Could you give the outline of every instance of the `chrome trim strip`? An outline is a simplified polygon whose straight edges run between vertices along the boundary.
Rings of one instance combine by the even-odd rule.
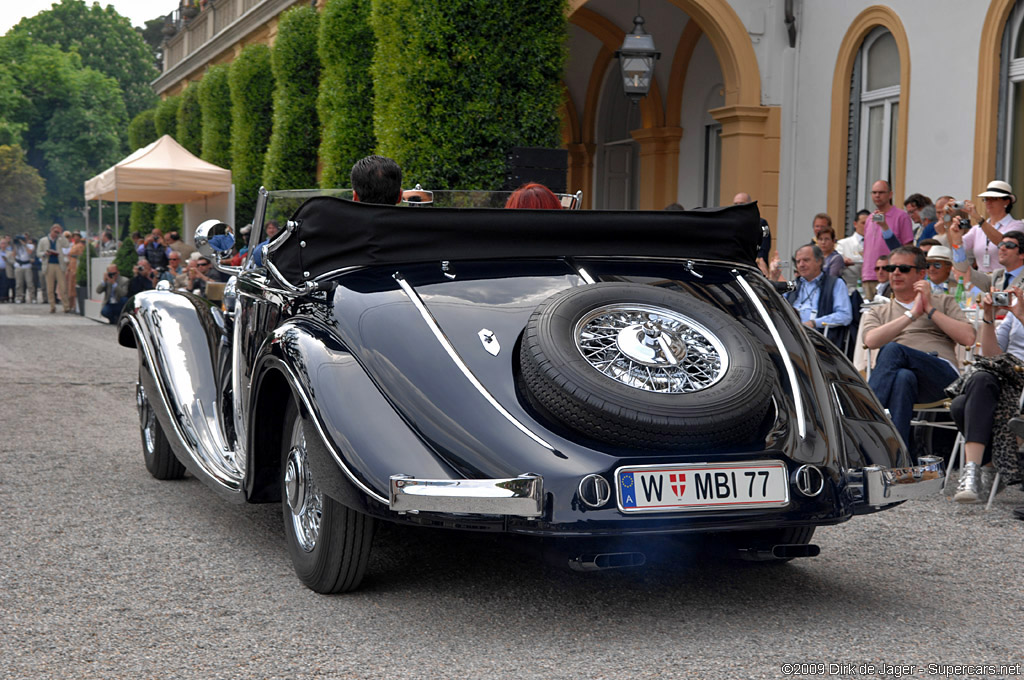
[[[390,509],[399,512],[434,512],[497,515],[510,515],[522,517],[540,517],[543,513],[543,480],[541,476],[525,474],[515,478],[501,479],[416,479],[405,475],[397,474],[390,477]]]
[[[419,296],[400,272],[396,272],[393,276],[422,317],[433,334],[456,366],[477,390],[488,402],[496,410],[514,426],[538,444],[552,451],[556,450],[552,446],[531,431],[510,413],[493,397],[465,363],[452,344],[441,329]]]
[[[776,327],[766,309],[750,285],[740,274],[735,278],[765,323],[777,346],[788,376],[789,383],[793,393],[794,403],[796,411],[799,436],[803,439],[807,439],[807,427],[803,404],[803,396],[790,355]]]
[[[242,478],[231,476],[208,460],[209,456],[202,449],[202,439],[194,427],[190,427],[187,433],[178,417],[179,409],[170,407],[172,403],[162,376],[158,374],[158,364],[155,360],[154,349],[133,312],[125,317],[132,326],[139,346],[145,355],[147,364],[150,368],[152,377],[156,385],[163,405],[169,415],[175,435],[191,459],[208,478],[222,486],[226,490],[233,492],[242,492]],[[222,459],[227,460],[223,454],[230,450],[222,443]]]
[[[886,505],[902,501],[922,498],[941,492],[945,474],[943,461],[940,457],[925,456],[918,459],[918,465],[900,468],[884,468],[880,466],[870,466],[863,468],[865,503],[874,506]]]
[[[576,266],[576,269],[580,277],[585,283],[590,284],[595,284],[596,280],[591,276],[587,270],[580,266]]]
[[[333,445],[332,440],[327,434],[316,411],[313,407],[313,403],[292,369],[286,362],[280,360],[279,364],[287,372],[290,384],[298,394],[320,436],[321,440],[345,475],[356,487],[374,499],[383,504],[389,504],[388,499],[375,491],[365,484],[352,472]]]

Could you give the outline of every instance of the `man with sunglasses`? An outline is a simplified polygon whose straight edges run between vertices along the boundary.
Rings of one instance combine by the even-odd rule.
[[[975,341],[975,330],[951,295],[933,295],[931,285],[926,279],[926,254],[916,246],[904,245],[892,251],[886,266],[893,297],[888,303],[871,308],[862,318],[863,340],[866,347],[878,351],[877,361],[869,380],[869,385],[889,412],[894,424],[909,448],[913,404],[937,401],[944,397],[944,388],[958,377],[956,345],[972,346]]]
[[[928,268],[927,273],[934,294],[949,294],[949,284],[948,280],[953,267],[952,251],[947,247],[940,245],[932,245],[926,252],[927,264]]]
[[[1014,230],[1003,234],[998,242],[998,267],[989,274],[981,270],[970,267],[965,250],[962,246],[964,237],[964,230],[958,217],[949,229],[949,235],[952,252],[953,265],[957,272],[967,274],[972,284],[984,293],[991,289],[1004,290],[1024,284],[1024,231]]]

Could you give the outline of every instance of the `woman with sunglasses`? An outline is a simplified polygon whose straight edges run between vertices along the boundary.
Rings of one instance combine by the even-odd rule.
[[[1016,200],[1009,183],[999,180],[993,180],[979,196],[983,200],[987,216],[983,217],[972,201],[965,201],[963,205],[972,222],[977,222],[976,226],[970,228],[963,240],[963,254],[984,273],[991,273],[997,268],[998,246],[1007,232],[1016,230],[1024,231],[1024,223],[1013,218],[1009,213]],[[961,230],[965,226],[961,223]]]

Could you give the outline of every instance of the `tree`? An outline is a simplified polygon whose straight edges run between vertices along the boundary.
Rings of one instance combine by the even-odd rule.
[[[45,183],[36,169],[26,162],[23,150],[19,146],[1,145],[0,150],[0,232],[17,233],[35,230],[39,223],[38,211],[42,206]]]
[[[507,152],[514,146],[561,146],[559,112],[562,101],[561,80],[565,68],[567,24],[564,0],[488,0],[452,0],[426,3],[413,0],[373,0],[371,20],[378,46],[373,63],[375,129],[379,152],[397,159],[405,176],[433,188],[495,189],[503,183]]]
[[[156,105],[154,120],[155,130],[158,138],[166,134],[176,138],[178,113],[183,97],[179,95],[165,98]],[[164,232],[171,230],[181,230],[182,212],[180,205],[168,204],[161,204],[156,207],[153,226],[158,227]]]
[[[44,208],[49,220],[66,219],[66,214],[83,207],[82,185],[84,181],[118,161],[124,152],[127,121],[121,93],[114,80],[95,70],[83,67],[78,54],[66,54],[52,47],[35,42],[28,35],[0,37],[0,60],[13,78],[13,86],[19,95],[16,105],[15,122],[23,130],[21,138],[28,162],[37,169],[46,182]]]
[[[10,30],[9,35],[28,35],[38,43],[56,47],[65,52],[73,52],[79,55],[84,66],[94,69],[114,79],[120,86],[123,93],[122,100],[129,118],[152,106],[156,99],[150,84],[159,74],[153,63],[153,55],[146,43],[127,18],[119,15],[111,4],[103,7],[96,1],[88,7],[84,0],[61,0],[49,9],[22,20]]]
[[[319,155],[322,166],[320,186],[326,188],[350,186],[349,173],[355,161],[371,153],[376,143],[373,131],[373,87],[369,69],[375,47],[374,41],[366,38],[371,32],[369,23],[370,4],[362,0],[328,0],[322,12],[320,23],[319,52],[323,66],[318,103],[318,114],[322,125]]]
[[[202,159],[220,167],[231,168],[231,125],[232,119],[230,89],[228,81],[229,66],[225,65],[214,65],[209,67],[199,85],[199,97],[202,119]]]
[[[233,180],[236,186],[236,219],[241,223],[253,218],[267,147],[271,136],[274,86],[270,48],[262,44],[254,44],[245,47],[230,67],[229,76],[232,110],[232,166]]]
[[[149,48],[153,61],[153,63],[158,72],[163,70],[163,43],[165,38],[164,29],[167,24],[168,16],[159,16],[159,17],[145,21],[144,26],[140,29],[136,27],[142,38]]]
[[[275,89],[273,109],[273,128],[264,170],[264,185],[271,189],[309,188],[316,185],[317,152],[319,145],[319,125],[316,108],[320,69],[317,47],[318,27],[318,13],[309,6],[299,6],[289,10],[282,15],[272,55]]]

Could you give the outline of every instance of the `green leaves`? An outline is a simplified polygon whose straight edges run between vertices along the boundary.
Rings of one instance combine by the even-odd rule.
[[[228,78],[231,102],[231,143],[233,180],[236,188],[236,219],[240,224],[253,219],[258,189],[261,183],[264,161],[271,134],[273,105],[274,83],[270,47],[260,44],[245,47],[235,61],[231,64]]]
[[[41,207],[45,184],[36,169],[27,163],[22,149],[18,146],[0,145],[0,233],[19,233],[27,231],[34,231],[38,224],[37,210]]]
[[[214,65],[209,68],[199,84],[199,100],[202,118],[202,159],[220,167],[231,168],[231,127],[232,119],[230,90],[228,82],[228,65]]]

